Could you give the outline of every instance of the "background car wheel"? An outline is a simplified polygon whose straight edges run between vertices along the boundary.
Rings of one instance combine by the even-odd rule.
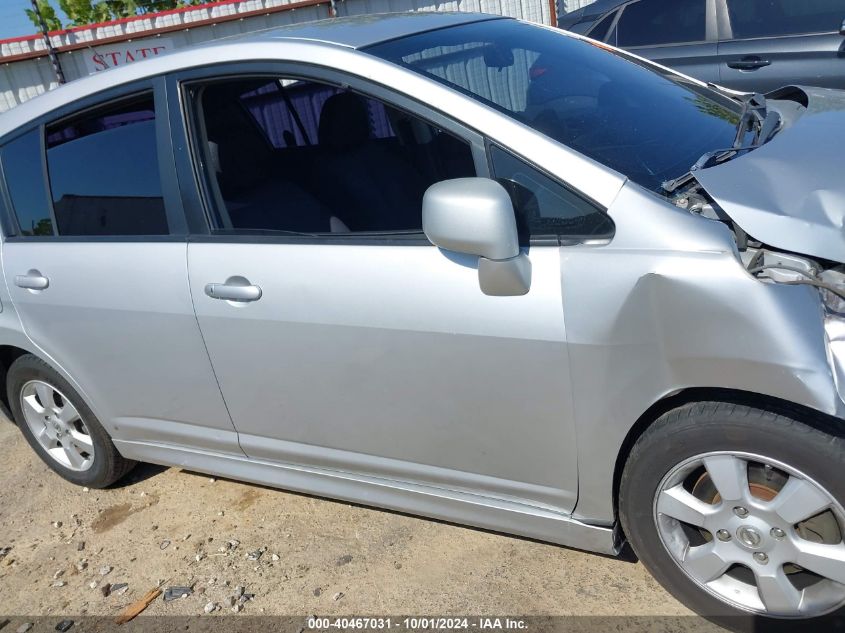
[[[7,374],[7,390],[10,407],[16,423],[29,443],[47,465],[65,479],[75,484],[97,488],[106,487],[127,474],[136,463],[125,459],[119,454],[102,426],[77,393],[64,378],[43,361],[33,355],[25,355],[18,358],[10,367]]]
[[[767,411],[728,403],[704,402],[682,406],[663,415],[636,442],[625,466],[620,483],[619,510],[624,533],[647,569],[680,601],[701,614],[740,630],[826,630],[845,616],[845,480],[842,476],[845,446],[841,432],[821,421],[813,426]]]

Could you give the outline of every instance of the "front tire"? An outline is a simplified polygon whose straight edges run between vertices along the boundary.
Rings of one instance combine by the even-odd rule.
[[[822,430],[786,416],[746,406],[717,402],[702,402],[682,406],[663,415],[637,440],[625,465],[620,484],[619,509],[622,526],[634,550],[655,578],[684,604],[703,615],[739,629],[792,630],[824,630],[845,619],[845,478],[841,477],[845,459],[845,441],[837,428]]]
[[[15,421],[32,448],[47,465],[63,478],[72,483],[93,488],[104,488],[126,475],[136,464],[120,455],[103,427],[79,395],[63,377],[45,362],[35,356],[27,354],[17,358],[8,369],[6,380],[9,403]]]

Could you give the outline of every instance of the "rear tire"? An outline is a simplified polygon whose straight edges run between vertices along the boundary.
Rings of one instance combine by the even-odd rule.
[[[105,488],[124,476],[135,466],[135,462],[122,457],[97,418],[76,391],[62,376],[46,363],[33,355],[27,354],[16,359],[8,369],[6,380],[9,403],[15,422],[32,448],[49,467],[63,478],[72,483],[93,488]]]
[[[845,457],[845,441],[839,429],[822,430],[786,416],[746,406],[717,402],[702,402],[682,406],[663,415],[637,440],[625,465],[620,484],[619,510],[622,526],[631,545],[647,569],[677,599],[700,614],[736,630],[832,630],[845,625],[845,480],[841,475]],[[811,560],[808,551],[820,556]]]

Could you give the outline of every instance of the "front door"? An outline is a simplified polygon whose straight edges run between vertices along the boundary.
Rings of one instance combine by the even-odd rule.
[[[575,505],[577,484],[572,409],[561,299],[559,248],[555,245],[531,247],[532,285],[526,297],[489,297],[479,290],[477,259],[444,253],[429,244],[420,231],[422,194],[432,182],[486,171],[482,151],[473,153],[470,134],[432,124],[417,115],[354,91],[305,80],[242,76],[236,81],[194,83],[187,91],[203,116],[194,123],[201,131],[195,151],[203,166],[213,232],[189,243],[188,267],[198,320],[243,450],[252,458],[404,482],[418,483],[568,511]]]

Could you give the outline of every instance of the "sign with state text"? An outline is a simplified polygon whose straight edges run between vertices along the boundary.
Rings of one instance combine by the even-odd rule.
[[[151,40],[128,41],[110,46],[91,46],[85,52],[85,62],[90,74],[115,67],[122,66],[146,59],[153,58],[174,50],[174,43],[168,38],[156,38]]]

